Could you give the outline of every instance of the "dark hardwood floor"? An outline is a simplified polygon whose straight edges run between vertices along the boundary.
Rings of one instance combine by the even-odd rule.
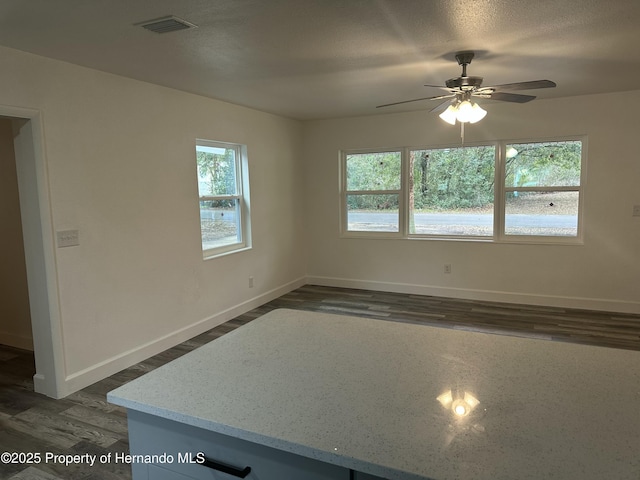
[[[34,393],[32,377],[35,372],[33,353],[0,345],[0,451],[17,454],[40,453],[42,462],[32,464],[0,463],[0,479],[36,480],[40,479],[91,480],[130,479],[131,475],[129,465],[113,462],[65,465],[43,458],[47,452],[53,455],[105,455],[128,451],[126,416],[124,409],[105,402],[107,392],[196,348],[276,308],[289,308],[368,317],[389,321],[408,322],[562,341],[636,350],[640,350],[640,316],[634,315],[506,304],[313,286],[309,285],[296,290],[147,360],[122,371],[61,400],[54,400]]]

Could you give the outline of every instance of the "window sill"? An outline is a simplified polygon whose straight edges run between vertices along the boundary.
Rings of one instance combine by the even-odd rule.
[[[251,250],[251,246],[242,245],[235,248],[224,249],[222,250],[208,250],[203,252],[203,260],[207,261],[229,255],[246,251]]]
[[[340,238],[349,239],[390,240],[431,241],[469,242],[474,243],[524,245],[545,245],[568,246],[580,246],[584,245],[584,241],[580,238],[573,237],[569,238],[565,237],[532,237],[510,238],[481,237],[483,236],[474,237],[432,236],[425,236],[415,235],[403,236],[398,234],[386,233],[381,233],[349,232],[340,234]]]

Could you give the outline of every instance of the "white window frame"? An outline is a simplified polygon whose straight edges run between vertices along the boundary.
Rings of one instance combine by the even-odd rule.
[[[344,236],[354,237],[379,238],[403,238],[406,224],[405,206],[407,198],[404,193],[406,189],[404,182],[406,182],[405,167],[405,148],[384,148],[380,149],[369,149],[345,150],[340,152],[340,193],[341,191],[340,229]],[[388,153],[391,152],[400,152],[401,156],[400,190],[347,190],[347,156],[353,154],[382,153]],[[382,231],[383,232],[350,230],[348,228],[348,208],[347,197],[350,195],[398,195],[398,202],[399,206],[398,217],[398,232]]]
[[[557,138],[529,139],[503,141],[499,143],[499,150],[496,169],[497,174],[496,183],[496,190],[495,207],[500,209],[495,212],[494,227],[496,234],[496,241],[504,243],[549,244],[567,244],[572,245],[583,244],[584,219],[584,188],[586,177],[587,140],[586,136],[573,136]],[[506,150],[508,145],[517,144],[527,144],[561,142],[580,141],[581,143],[580,185],[576,186],[546,186],[524,187],[506,187]],[[549,192],[572,191],[578,192],[577,232],[575,236],[554,236],[506,234],[505,230],[506,216],[506,194],[513,191],[524,192]]]
[[[502,140],[464,144],[467,146],[495,146],[495,167],[493,217],[493,236],[485,236],[423,234],[409,233],[409,226],[409,152],[416,150],[428,150],[452,148],[459,148],[461,145],[449,145],[369,149],[348,149],[339,152],[339,189],[340,193],[339,232],[341,238],[374,238],[467,241],[501,243],[550,244],[579,245],[583,243],[584,225],[584,187],[586,178],[587,136],[567,136],[556,138]],[[506,146],[511,144],[561,142],[578,141],[582,142],[581,157],[580,186],[567,187],[505,187]],[[506,193],[513,190],[524,191],[576,191],[579,195],[577,226],[577,235],[571,236],[517,235],[505,233],[505,211]],[[401,191],[376,190],[372,191],[347,191],[347,155],[358,154],[393,152],[401,151]],[[399,232],[354,231],[348,228],[347,194],[395,194],[399,192]]]
[[[200,208],[200,202],[205,201],[232,200],[236,203],[236,211],[237,241],[219,246],[208,248],[204,246],[202,229],[200,227],[200,240],[204,259],[210,259],[236,252],[247,250],[251,248],[251,230],[248,162],[247,149],[246,145],[202,139],[196,139],[196,151],[199,146],[228,149],[234,149],[236,194],[198,196],[198,212]],[[196,160],[196,174],[199,182],[198,164]]]

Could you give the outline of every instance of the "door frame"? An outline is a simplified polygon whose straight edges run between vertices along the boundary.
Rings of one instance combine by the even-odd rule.
[[[56,262],[55,241],[45,144],[44,124],[42,112],[35,109],[0,105],[0,115],[12,118],[16,166],[24,245],[36,371],[34,378],[34,391],[55,398],[61,398],[67,395],[65,384],[65,368]]]

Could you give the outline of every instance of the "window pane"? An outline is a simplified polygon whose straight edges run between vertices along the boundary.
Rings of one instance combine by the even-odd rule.
[[[563,141],[557,142],[518,144],[506,145],[506,187],[551,186],[580,186],[581,155],[582,141]]]
[[[236,166],[236,150],[231,148],[197,145],[196,150],[198,173],[198,188],[200,197],[208,196],[231,195],[237,195]]]
[[[579,192],[507,192],[506,199],[505,234],[510,235],[572,236],[577,236]]]
[[[216,200],[200,201],[200,211],[202,242],[203,250],[234,244],[241,242],[239,226],[240,224],[240,204],[238,199],[231,199],[227,200]]]
[[[350,154],[346,156],[347,184],[347,191],[378,190],[399,190],[401,182],[400,180],[401,172],[401,152],[383,152],[379,153],[374,153]]]
[[[389,195],[347,195],[347,219],[349,231],[392,232],[399,232],[399,197],[397,194]]]
[[[489,236],[493,235],[493,208],[489,208],[483,213],[461,213],[457,212],[443,213],[413,213],[411,221],[410,230],[410,234],[438,235],[463,236]]]
[[[410,152],[411,171],[412,175],[409,180],[410,196],[409,206],[410,220],[410,233],[415,234],[489,236],[493,234],[493,213],[495,162],[495,146],[478,146],[443,149],[415,150]]]

